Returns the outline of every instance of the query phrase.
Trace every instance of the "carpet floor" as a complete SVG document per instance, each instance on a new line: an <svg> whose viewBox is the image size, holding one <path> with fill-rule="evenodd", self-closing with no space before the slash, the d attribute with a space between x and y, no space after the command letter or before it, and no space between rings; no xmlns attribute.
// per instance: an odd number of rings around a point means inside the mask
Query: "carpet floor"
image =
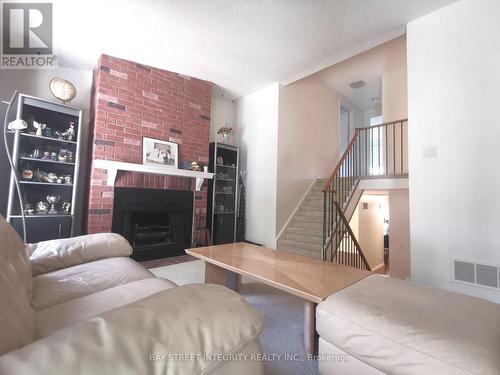
<svg viewBox="0 0 500 375"><path fill-rule="evenodd" d="M273 375L285 375L298 374L303 375L318 374L317 361L311 361L306 358L303 343L303 301L297 297L260 283L243 282L240 292L252 306L265 314L267 318L267 324L260 337L264 353L280 360L265 361L266 374ZM188 262L149 269L157 276L167 278L179 285L203 283L203 261L198 260Z"/></svg>

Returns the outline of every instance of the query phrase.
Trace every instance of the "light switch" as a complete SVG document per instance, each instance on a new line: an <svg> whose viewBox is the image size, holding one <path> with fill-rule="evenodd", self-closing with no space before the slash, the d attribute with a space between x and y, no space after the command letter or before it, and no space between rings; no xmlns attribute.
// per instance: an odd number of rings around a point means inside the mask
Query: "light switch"
<svg viewBox="0 0 500 375"><path fill-rule="evenodd" d="M433 146L423 147L423 157L425 158L429 158L436 159L437 157L437 147Z"/></svg>

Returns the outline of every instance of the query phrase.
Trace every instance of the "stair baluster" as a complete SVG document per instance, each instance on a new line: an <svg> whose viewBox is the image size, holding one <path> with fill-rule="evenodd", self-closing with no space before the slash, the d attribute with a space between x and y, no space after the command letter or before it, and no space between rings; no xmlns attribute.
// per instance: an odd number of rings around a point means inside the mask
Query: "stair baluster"
<svg viewBox="0 0 500 375"><path fill-rule="evenodd" d="M369 265L345 215L345 211L356 189L360 179L365 178L384 176L407 176L407 157L405 160L405 145L407 137L408 119L404 119L364 128L356 128L354 135L331 175L323 187L323 223L322 227L323 237L321 258L358 268L370 270ZM392 169L388 168L392 165Z"/></svg>

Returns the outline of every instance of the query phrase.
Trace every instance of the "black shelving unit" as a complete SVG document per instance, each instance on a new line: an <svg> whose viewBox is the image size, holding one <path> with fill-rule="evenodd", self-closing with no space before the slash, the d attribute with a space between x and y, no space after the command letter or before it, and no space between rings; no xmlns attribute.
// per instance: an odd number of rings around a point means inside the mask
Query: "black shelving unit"
<svg viewBox="0 0 500 375"><path fill-rule="evenodd" d="M238 148L234 146L216 142L211 142L209 149L209 172L214 173L213 179L209 181L208 190L208 206L207 225L210 231L213 244L221 244L234 242L236 237L237 202L238 200L238 167L239 155Z"/></svg>
<svg viewBox="0 0 500 375"><path fill-rule="evenodd" d="M26 95L20 94L18 99L16 117L25 121L28 125L27 129L14 132L12 146L13 161L17 169L21 192L23 199L23 206L19 205L14 178L11 174L7 211L7 219L22 236L22 214L23 210L26 218L26 226L27 242L35 242L72 236L76 203L79 192L78 176L80 153L82 111L78 109ZM36 134L35 122L47 125L40 134ZM47 196L59 197L58 201L52 204L48 202ZM73 127L73 135L69 140L68 128ZM36 209L46 205L47 210Z"/></svg>

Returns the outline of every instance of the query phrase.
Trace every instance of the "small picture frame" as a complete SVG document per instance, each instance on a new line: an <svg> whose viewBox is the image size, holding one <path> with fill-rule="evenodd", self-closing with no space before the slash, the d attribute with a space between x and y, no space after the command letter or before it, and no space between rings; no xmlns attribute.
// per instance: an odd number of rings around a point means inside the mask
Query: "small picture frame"
<svg viewBox="0 0 500 375"><path fill-rule="evenodd" d="M145 137L143 137L143 165L153 165L174 168L178 168L178 145L177 143Z"/></svg>

